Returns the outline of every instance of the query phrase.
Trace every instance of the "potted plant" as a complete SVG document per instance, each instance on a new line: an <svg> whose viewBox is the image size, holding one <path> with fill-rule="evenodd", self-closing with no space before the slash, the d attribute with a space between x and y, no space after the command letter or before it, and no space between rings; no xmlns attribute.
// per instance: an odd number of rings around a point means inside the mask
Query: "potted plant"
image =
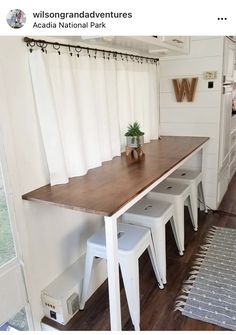
<svg viewBox="0 0 236 335"><path fill-rule="evenodd" d="M140 125L137 121L132 124L129 124L128 129L128 130L125 134L125 135L127 138L127 146L131 148L137 148L144 144L144 132L140 130Z"/></svg>

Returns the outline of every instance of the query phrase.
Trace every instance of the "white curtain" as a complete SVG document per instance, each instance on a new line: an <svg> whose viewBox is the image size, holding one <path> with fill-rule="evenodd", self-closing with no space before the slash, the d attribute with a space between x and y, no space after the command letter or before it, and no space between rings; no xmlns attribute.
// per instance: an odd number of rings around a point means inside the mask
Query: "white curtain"
<svg viewBox="0 0 236 335"><path fill-rule="evenodd" d="M124 60L105 59L101 56L96 58L85 55L78 58L67 54L58 55L55 51L45 54L40 50L35 50L29 56L29 61L35 98L40 126L49 168L51 185L66 183L70 177L85 175L89 169L100 166L103 161L111 160L115 156L120 155L125 146L125 134L128 124L135 121L139 122L145 134L145 142L158 138L158 65L143 62L143 64Z"/></svg>

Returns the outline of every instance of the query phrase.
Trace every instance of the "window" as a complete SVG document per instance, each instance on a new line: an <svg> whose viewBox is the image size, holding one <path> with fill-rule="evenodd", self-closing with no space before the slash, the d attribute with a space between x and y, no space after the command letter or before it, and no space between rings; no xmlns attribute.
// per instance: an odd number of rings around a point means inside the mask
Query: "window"
<svg viewBox="0 0 236 335"><path fill-rule="evenodd" d="M25 331L29 330L26 314L25 308L22 308L18 313L7 322L1 325L0 326L0 331L13 331L11 330Z"/></svg>
<svg viewBox="0 0 236 335"><path fill-rule="evenodd" d="M10 181L10 176L4 150L0 150L1 157L0 172L0 330L27 330L28 326L26 314L31 323L30 308L27 299L27 294L25 286L25 282L23 273L22 264L18 258L18 252L17 254L18 246L15 242L17 242L14 238L16 235L16 226L13 199L11 195L12 191ZM2 143L0 141L0 149L3 149ZM30 323L30 327L32 330L32 326Z"/></svg>
<svg viewBox="0 0 236 335"><path fill-rule="evenodd" d="M12 233L9 217L8 209L7 204L5 193L3 178L1 166L0 167L0 267L5 264L12 259L16 257L16 255Z"/></svg>

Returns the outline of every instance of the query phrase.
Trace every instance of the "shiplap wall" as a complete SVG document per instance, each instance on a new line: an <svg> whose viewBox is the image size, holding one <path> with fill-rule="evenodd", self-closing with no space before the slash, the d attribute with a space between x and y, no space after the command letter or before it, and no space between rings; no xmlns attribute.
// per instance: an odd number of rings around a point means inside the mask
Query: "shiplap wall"
<svg viewBox="0 0 236 335"><path fill-rule="evenodd" d="M218 205L217 198L218 163L219 141L220 114L223 52L223 37L217 36L205 36L200 37L196 36L191 38L190 54L186 56L173 57L160 60L160 135L167 135L198 136L209 136L210 140L206 151L207 153L204 165L204 185L205 195L208 206L215 209ZM183 78L186 77L198 77L198 83L194 101L190 102L184 101L180 103L176 102L172 81L173 78ZM206 71L217 71L217 77L214 81L214 88L208 88L208 80L203 80L203 73ZM201 154L197 155L188 164L189 167L201 168Z"/></svg>

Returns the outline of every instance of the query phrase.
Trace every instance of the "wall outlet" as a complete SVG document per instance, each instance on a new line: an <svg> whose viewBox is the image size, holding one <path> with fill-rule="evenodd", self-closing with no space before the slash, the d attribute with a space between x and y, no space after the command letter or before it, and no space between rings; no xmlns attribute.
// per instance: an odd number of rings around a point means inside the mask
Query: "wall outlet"
<svg viewBox="0 0 236 335"><path fill-rule="evenodd" d="M203 73L203 78L206 80L212 80L217 78L217 71L207 71Z"/></svg>

